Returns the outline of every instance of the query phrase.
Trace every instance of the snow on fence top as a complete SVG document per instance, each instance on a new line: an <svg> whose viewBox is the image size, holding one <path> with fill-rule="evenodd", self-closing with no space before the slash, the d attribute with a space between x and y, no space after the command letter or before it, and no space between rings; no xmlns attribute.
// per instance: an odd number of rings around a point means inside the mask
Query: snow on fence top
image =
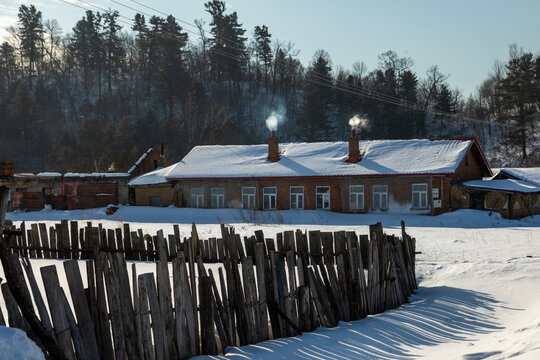
<svg viewBox="0 0 540 360"><path fill-rule="evenodd" d="M416 139L412 140L376 140L359 142L359 148L364 157L357 163L346 162L348 155L348 142L291 143L280 144L281 159L276 162L267 161L267 145L250 145L198 146L192 149L166 176L168 180L192 178L249 178L272 177L350 176L402 175L411 174L449 174L454 173L473 141L469 140L439 140Z"/></svg>
<svg viewBox="0 0 540 360"><path fill-rule="evenodd" d="M66 177L77 177L81 178L90 177L95 177L114 178L124 177L128 177L131 175L128 173L99 173L95 172L93 173L67 173L63 176Z"/></svg>
<svg viewBox="0 0 540 360"><path fill-rule="evenodd" d="M518 180L512 179L496 179L494 180L474 180L463 182L462 185L466 187L471 188L486 190L492 190L505 191L525 193L531 193L540 192L540 187L531 184L525 181Z"/></svg>
<svg viewBox="0 0 540 360"><path fill-rule="evenodd" d="M503 174L510 176L510 177L526 181L536 186L540 186L540 167L533 168L503 168L499 171Z"/></svg>

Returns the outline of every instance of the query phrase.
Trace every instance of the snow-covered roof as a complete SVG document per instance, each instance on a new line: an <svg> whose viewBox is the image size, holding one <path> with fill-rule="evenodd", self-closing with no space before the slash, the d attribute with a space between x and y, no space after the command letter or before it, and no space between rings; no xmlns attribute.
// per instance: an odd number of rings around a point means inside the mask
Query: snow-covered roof
<svg viewBox="0 0 540 360"><path fill-rule="evenodd" d="M540 186L540 167L536 167L532 168L501 168L500 173L512 178L526 181L537 186Z"/></svg>
<svg viewBox="0 0 540 360"><path fill-rule="evenodd" d="M134 178L128 182L128 186L147 185L151 185L164 184L168 182L166 178L168 174L176 165L172 165L165 168L159 168L150 172L141 175Z"/></svg>
<svg viewBox="0 0 540 360"><path fill-rule="evenodd" d="M167 180L194 178L241 178L286 177L335 176L366 176L420 174L453 174L473 142L472 140L440 140L415 139L411 140L382 140L360 141L359 148L364 157L357 164L344 161L348 158L348 142L288 143L280 144L281 159L275 163L267 160L267 145L248 145L198 146L192 149L166 176Z"/></svg>
<svg viewBox="0 0 540 360"><path fill-rule="evenodd" d="M82 178L87 177L98 177L111 178L124 177L128 177L131 175L128 173L99 173L95 172L93 173L67 173L63 176L66 177L78 177Z"/></svg>
<svg viewBox="0 0 540 360"><path fill-rule="evenodd" d="M137 161L128 171L129 174L131 174L142 162L154 149L153 148L149 148Z"/></svg>
<svg viewBox="0 0 540 360"><path fill-rule="evenodd" d="M62 177L62 174L57 172L41 172L36 175L38 177Z"/></svg>
<svg viewBox="0 0 540 360"><path fill-rule="evenodd" d="M519 180L513 179L496 179L492 180L473 180L464 182L460 185L470 188L481 190L494 190L506 192L510 192L531 193L540 192L540 187L533 185L526 181Z"/></svg>

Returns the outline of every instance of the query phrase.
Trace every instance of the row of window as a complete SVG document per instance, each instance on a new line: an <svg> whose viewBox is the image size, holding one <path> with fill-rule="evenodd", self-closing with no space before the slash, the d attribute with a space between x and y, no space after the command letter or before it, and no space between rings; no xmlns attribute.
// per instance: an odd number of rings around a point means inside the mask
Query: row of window
<svg viewBox="0 0 540 360"><path fill-rule="evenodd" d="M424 209L428 207L427 200L428 185L425 183L412 185L412 207L416 209ZM371 188L373 197L372 208L383 210L388 209L388 185L375 185ZM359 210L364 209L364 185L351 185L349 188L349 209L354 210ZM316 186L316 209L330 210L330 186ZM290 186L290 209L304 209L304 186ZM277 187L263 187L263 209L268 210L276 209L277 205ZM256 208L256 187L242 187L242 201L244 208ZM211 188L211 208L221 208L225 207L225 193L224 188ZM204 208L204 188L193 188L191 191L191 207Z"/></svg>

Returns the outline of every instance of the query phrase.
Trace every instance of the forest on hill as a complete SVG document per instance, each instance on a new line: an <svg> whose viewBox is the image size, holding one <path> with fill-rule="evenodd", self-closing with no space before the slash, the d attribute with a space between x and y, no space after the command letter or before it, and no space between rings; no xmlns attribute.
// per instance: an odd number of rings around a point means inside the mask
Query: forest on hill
<svg viewBox="0 0 540 360"><path fill-rule="evenodd" d="M17 22L9 27L10 37L0 44L0 161L14 161L18 172L61 171L106 171L112 164L117 171L126 171L145 150L164 144L169 162L177 161L194 146L201 144L247 144L264 142L269 134L266 121L269 117L277 124L280 141L322 141L346 139L350 130L349 119L355 115L363 120L359 135L364 139L476 136L493 166L540 166L540 57L512 44L506 62L495 62L487 78L467 98L448 84L448 77L434 64L424 75L413 72L414 61L391 50L378 54L378 68L370 69L360 60L350 69L332 65L331 55L321 48L307 65L297 59L298 52L293 43L272 38L271 29L262 24L252 29L243 28L238 13L227 11L224 1L212 0L203 5L210 32L204 20L196 20L193 28L172 16L149 16L143 12L128 20L115 10L81 12L81 17L72 29L64 31L55 19L43 19L40 11L33 5L20 5Z"/></svg>

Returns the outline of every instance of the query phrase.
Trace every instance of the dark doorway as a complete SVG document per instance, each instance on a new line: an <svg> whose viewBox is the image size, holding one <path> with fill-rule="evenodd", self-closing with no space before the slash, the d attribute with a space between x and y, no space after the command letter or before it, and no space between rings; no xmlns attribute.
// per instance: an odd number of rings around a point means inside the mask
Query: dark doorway
<svg viewBox="0 0 540 360"><path fill-rule="evenodd" d="M481 192L477 192L479 193L471 193L470 196L470 201L469 208L471 209L484 210L484 203L485 193Z"/></svg>

